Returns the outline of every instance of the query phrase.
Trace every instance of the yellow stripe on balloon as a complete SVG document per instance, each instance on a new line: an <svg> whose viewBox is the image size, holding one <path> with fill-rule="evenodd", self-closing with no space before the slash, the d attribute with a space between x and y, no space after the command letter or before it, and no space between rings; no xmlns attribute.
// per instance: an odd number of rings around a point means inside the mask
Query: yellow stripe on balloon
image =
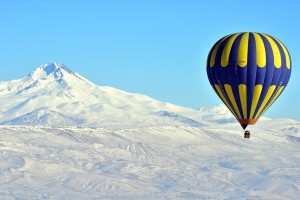
<svg viewBox="0 0 300 200"><path fill-rule="evenodd" d="M242 120L241 115L238 108L236 101L234 97L234 94L233 94L231 86L229 84L225 84L224 86L228 97L229 97L230 101L234 108L240 120L241 118Z"/></svg>
<svg viewBox="0 0 300 200"><path fill-rule="evenodd" d="M274 60L274 65L276 68L280 68L281 66L281 55L278 47L274 40L269 36L265 34L262 34L266 37L270 44L272 49Z"/></svg>
<svg viewBox="0 0 300 200"><path fill-rule="evenodd" d="M219 86L216 84L214 86L217 92L221 98L222 100L225 104L230 110L233 115L238 119L237 115L236 114L231 106L225 97Z"/></svg>
<svg viewBox="0 0 300 200"><path fill-rule="evenodd" d="M226 67L228 65L229 61L229 57L230 53L233 43L234 42L236 38L240 33L237 33L230 37L225 46L222 53L221 61L221 65L222 67Z"/></svg>
<svg viewBox="0 0 300 200"><path fill-rule="evenodd" d="M243 115L244 116L243 119L247 119L247 88L245 84L240 84L238 88L239 90L239 94L242 107Z"/></svg>
<svg viewBox="0 0 300 200"><path fill-rule="evenodd" d="M241 67L245 67L247 65L248 55L248 47L249 33L247 32L246 34L245 32L243 36L242 36L238 51L238 65Z"/></svg>
<svg viewBox="0 0 300 200"><path fill-rule="evenodd" d="M290 68L290 64L291 66L290 61L290 57L288 52L286 48L283 44L282 42L275 38L274 38L281 46L284 52L286 60L286 65L289 70Z"/></svg>
<svg viewBox="0 0 300 200"><path fill-rule="evenodd" d="M259 117L263 115L274 102L282 92L284 88L284 86L281 86L278 90L277 92L271 101L267 106L266 108L263 112Z"/></svg>
<svg viewBox="0 0 300 200"><path fill-rule="evenodd" d="M264 44L262 39L260 35L256 33L253 33L254 35L256 46L256 58L257 66L262 68L266 66L266 53Z"/></svg>
<svg viewBox="0 0 300 200"><path fill-rule="evenodd" d="M228 36L224 37L221 41L218 42L214 48L210 58L210 67L213 67L215 65L216 55L219 48L222 43L225 39L229 37L230 36Z"/></svg>
<svg viewBox="0 0 300 200"><path fill-rule="evenodd" d="M273 94L276 87L277 86L274 85L270 86L266 95L261 105L254 118L254 119L258 119L259 116L261 116L261 112L262 112L266 105L269 101Z"/></svg>
<svg viewBox="0 0 300 200"><path fill-rule="evenodd" d="M259 84L255 86L252 100L250 115L250 119L253 119L253 116L257 106L257 104L259 100L262 90L262 85Z"/></svg>

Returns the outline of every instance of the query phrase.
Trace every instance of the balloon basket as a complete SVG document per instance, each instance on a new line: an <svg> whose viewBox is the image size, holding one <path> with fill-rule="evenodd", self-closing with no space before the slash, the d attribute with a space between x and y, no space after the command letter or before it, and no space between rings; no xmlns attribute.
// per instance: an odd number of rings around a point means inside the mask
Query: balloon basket
<svg viewBox="0 0 300 200"><path fill-rule="evenodd" d="M244 138L246 138L250 139L250 132L249 131L245 131L244 136Z"/></svg>

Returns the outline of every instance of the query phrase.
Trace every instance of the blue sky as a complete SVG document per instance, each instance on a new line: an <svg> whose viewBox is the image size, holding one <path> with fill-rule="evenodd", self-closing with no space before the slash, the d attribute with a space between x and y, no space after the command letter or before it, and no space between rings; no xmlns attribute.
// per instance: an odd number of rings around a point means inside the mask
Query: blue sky
<svg viewBox="0 0 300 200"><path fill-rule="evenodd" d="M23 1L12 0L1 2L0 7L1 42L0 53L0 80L9 80L19 78L24 76L41 64L48 63L55 61L62 63L98 85L107 85L130 92L142 93L156 99L196 109L202 106L209 106L221 103L209 84L206 74L206 60L209 50L216 41L227 34L246 31L261 32L269 34L278 38L285 44L291 54L292 62L292 75L287 88L265 115L271 117L286 117L300 120L300 108L297 104L300 98L300 83L299 74L300 50L299 46L300 24L299 1L255 0L251 1L229 0L200 1L196 0L163 0L134 0L91 0L63 1L57 0L47 1L31 0Z"/></svg>

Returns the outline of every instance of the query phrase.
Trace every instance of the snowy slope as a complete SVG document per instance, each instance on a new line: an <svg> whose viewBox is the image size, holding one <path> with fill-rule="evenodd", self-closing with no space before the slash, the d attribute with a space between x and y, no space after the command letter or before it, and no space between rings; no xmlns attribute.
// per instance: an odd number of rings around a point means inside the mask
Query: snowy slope
<svg viewBox="0 0 300 200"><path fill-rule="evenodd" d="M13 120L7 121L0 123L2 125L35 125L56 126L61 126L59 127L66 126L75 126L81 123L80 122L80 121L76 119L70 118L64 115L54 111L48 110L37 109L32 112L28 113Z"/></svg>
<svg viewBox="0 0 300 200"><path fill-rule="evenodd" d="M202 127L174 126L124 129L80 128L72 127L67 128L0 126L0 199L167 199L298 199L300 195L300 136L298 131L300 127L299 122L283 119L271 126L253 130L251 139L244 139L240 127L224 124ZM286 127L286 131L281 130Z"/></svg>
<svg viewBox="0 0 300 200"><path fill-rule="evenodd" d="M194 127L195 124L201 125L197 118L197 114L193 115L195 119L189 119L189 113L197 112L193 110L168 103L161 102L144 95L128 93L111 87L103 86L98 86L78 74L73 72L64 65L56 63L41 65L27 76L21 79L4 82L0 82L0 123L5 124L29 124L40 124L41 120L33 118L37 117L36 112L43 110L58 114L60 119L64 121L70 121L70 119L74 119L71 124L82 126L111 127L129 127L163 125L189 125L190 121ZM163 116L158 114L160 112L166 112L175 113L178 117ZM53 120L49 118L53 122L52 125L60 126L60 123L55 124ZM44 119L52 115L44 115ZM180 114L185 113L186 117Z"/></svg>

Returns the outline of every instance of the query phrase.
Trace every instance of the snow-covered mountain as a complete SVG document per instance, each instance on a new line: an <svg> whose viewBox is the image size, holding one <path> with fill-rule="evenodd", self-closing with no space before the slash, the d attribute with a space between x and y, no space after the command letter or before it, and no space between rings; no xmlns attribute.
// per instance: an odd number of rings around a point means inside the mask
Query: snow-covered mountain
<svg viewBox="0 0 300 200"><path fill-rule="evenodd" d="M144 95L130 93L106 86L98 86L77 73L73 72L64 65L57 63L43 64L30 73L25 77L13 81L0 82L0 124L38 125L66 126L70 125L104 127L139 127L163 125L180 125L201 126L208 123L215 122L231 122L235 120L226 107L222 106L218 107L217 111L204 109L197 111L165 102L161 102Z"/></svg>

